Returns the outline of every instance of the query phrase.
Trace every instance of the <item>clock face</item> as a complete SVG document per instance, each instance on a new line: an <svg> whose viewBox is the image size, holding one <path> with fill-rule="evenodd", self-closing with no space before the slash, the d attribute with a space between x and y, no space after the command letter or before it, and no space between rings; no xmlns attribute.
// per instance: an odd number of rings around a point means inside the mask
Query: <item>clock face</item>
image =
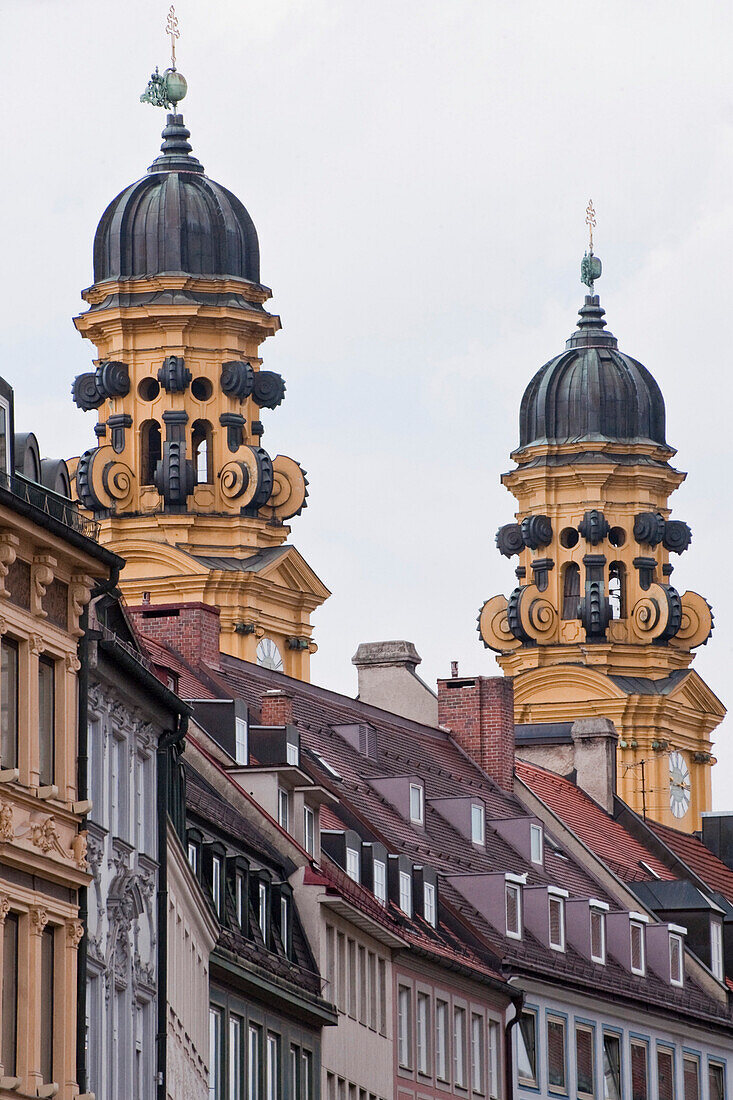
<svg viewBox="0 0 733 1100"><path fill-rule="evenodd" d="M277 671L282 671L283 667L283 663L281 654L277 646L273 640L269 638L264 638L258 643L256 654L257 660L257 664L265 668Z"/></svg>
<svg viewBox="0 0 733 1100"><path fill-rule="evenodd" d="M690 771L684 758L680 752L672 752L669 757L670 795L670 807L673 814L676 818L681 818L687 813L690 803Z"/></svg>

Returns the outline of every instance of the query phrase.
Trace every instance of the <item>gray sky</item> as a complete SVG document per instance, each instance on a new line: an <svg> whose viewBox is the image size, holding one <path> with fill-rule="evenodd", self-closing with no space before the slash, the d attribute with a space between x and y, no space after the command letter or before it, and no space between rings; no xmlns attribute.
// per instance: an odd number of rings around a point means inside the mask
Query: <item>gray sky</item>
<svg viewBox="0 0 733 1100"><path fill-rule="evenodd" d="M590 196L597 209L596 249L605 264L598 290L621 348L649 366L666 396L669 438L689 479L673 497L675 515L693 526L693 547L675 562L675 586L698 590L714 605L716 630L694 665L726 701L733 634L733 592L725 570L731 538L731 387L727 330L733 225L733 85L730 74L733 6L722 2L498 2L494 0L267 0L179 0L178 64L190 84L183 108L195 152L211 176L237 193L254 218L260 236L263 281L271 287L284 330L263 346L266 367L283 373L289 386L284 406L264 416L268 451L293 455L310 473L310 507L293 525L292 539L334 594L314 619L320 650L313 663L314 680L353 694L356 674L349 662L359 641L403 637L416 642L430 683L458 658L463 673L496 674L497 666L478 641L474 622L483 599L512 587L514 566L495 551L493 533L513 516L513 500L498 480L517 441L518 401L533 372L564 347L583 298L577 269L587 240L583 214ZM142 174L157 152L164 113L137 102L152 68L167 65L166 0L0 1L4 166L0 184L2 328L0 373L16 388L16 425L37 431L44 455L75 455L93 443L93 415L76 411L68 392L75 374L88 369L93 349L77 335L69 319L83 308L78 292L92 281L91 248L96 222L113 195ZM720 729L714 781L719 809L730 803L733 755Z"/></svg>

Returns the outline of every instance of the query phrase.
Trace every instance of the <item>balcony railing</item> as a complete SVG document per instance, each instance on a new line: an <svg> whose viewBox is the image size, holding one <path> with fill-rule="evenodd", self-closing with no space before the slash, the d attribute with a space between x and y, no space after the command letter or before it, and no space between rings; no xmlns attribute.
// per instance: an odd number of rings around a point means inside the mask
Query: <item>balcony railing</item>
<svg viewBox="0 0 733 1100"><path fill-rule="evenodd" d="M77 506L66 498L39 484L32 482L20 475L0 471L0 488L4 489L85 537L98 540L100 531L100 523L85 516Z"/></svg>

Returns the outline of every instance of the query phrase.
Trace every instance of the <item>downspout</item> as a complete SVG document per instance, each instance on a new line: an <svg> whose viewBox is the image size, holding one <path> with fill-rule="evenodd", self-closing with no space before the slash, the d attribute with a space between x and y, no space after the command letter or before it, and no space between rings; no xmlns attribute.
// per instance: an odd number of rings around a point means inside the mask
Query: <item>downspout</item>
<svg viewBox="0 0 733 1100"><path fill-rule="evenodd" d="M513 1100L514 1094L512 1043L511 1030L519 1023L524 1002L524 992L519 992L512 995L512 1001L515 1011L515 1016L505 1024L505 1095L508 1100Z"/></svg>
<svg viewBox="0 0 733 1100"><path fill-rule="evenodd" d="M88 702L89 680L89 604L84 606L78 625L83 632L79 640L77 650L80 665L77 682L77 797L80 802L88 799ZM78 919L82 922L83 934L77 955L77 1007L76 1030L76 1078L80 1095L88 1092L86 1039L88 927L88 887L81 887L78 892ZM119 579L120 567L112 567L109 579L98 582L91 594L91 599L116 589ZM80 825L80 832L87 828L87 815L83 815Z"/></svg>
<svg viewBox="0 0 733 1100"><path fill-rule="evenodd" d="M168 890L167 857L168 795L170 788L170 748L184 738L188 725L188 716L177 715L175 729L165 734L157 745L157 786L156 791L158 859L157 924L158 929L157 982L156 1088L157 1100L167 1100L167 1028L168 1006L168 970L167 963L168 941Z"/></svg>

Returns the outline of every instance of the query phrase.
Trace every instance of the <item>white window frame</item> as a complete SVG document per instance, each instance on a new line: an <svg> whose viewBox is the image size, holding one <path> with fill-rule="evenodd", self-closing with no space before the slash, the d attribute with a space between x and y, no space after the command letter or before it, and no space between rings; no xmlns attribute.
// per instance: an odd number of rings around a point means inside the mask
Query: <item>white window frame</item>
<svg viewBox="0 0 733 1100"><path fill-rule="evenodd" d="M466 1057L467 1025L467 1012L465 1007L461 1005L454 1005L453 1014L453 1053L454 1087L467 1090Z"/></svg>
<svg viewBox="0 0 733 1100"><path fill-rule="evenodd" d="M488 1024L488 1041L489 1056L487 1082L490 1097L495 1100L500 1096L500 1054L501 1050L500 1025L496 1020L490 1020Z"/></svg>
<svg viewBox="0 0 733 1100"><path fill-rule="evenodd" d="M384 861L376 859L373 862L373 874L374 896L381 904L386 905L387 899L387 890L386 865Z"/></svg>
<svg viewBox="0 0 733 1100"><path fill-rule="evenodd" d="M222 858L215 852L212 856L212 895L217 916L221 917L222 913Z"/></svg>
<svg viewBox="0 0 733 1100"><path fill-rule="evenodd" d="M437 921L436 888L432 883L423 882L423 914L424 918L432 927L436 927Z"/></svg>
<svg viewBox="0 0 733 1100"><path fill-rule="evenodd" d="M591 961L602 965L606 965L606 913L609 907L604 903L592 901L589 908L589 948ZM592 923L594 915L600 919L601 939L601 955L593 955L593 948Z"/></svg>
<svg viewBox="0 0 733 1100"><path fill-rule="evenodd" d="M267 944L267 884L261 880L258 885L258 923L264 940Z"/></svg>
<svg viewBox="0 0 733 1100"><path fill-rule="evenodd" d="M248 745L248 724L246 719L240 716L235 716L235 760L238 765L247 766L249 754Z"/></svg>
<svg viewBox="0 0 733 1100"><path fill-rule="evenodd" d="M399 871L399 907L408 917L412 918L412 879L409 872Z"/></svg>
<svg viewBox="0 0 733 1100"><path fill-rule="evenodd" d="M235 871L235 907L237 923L242 927L246 910L244 897L245 891L245 880L244 873L240 870Z"/></svg>
<svg viewBox="0 0 733 1100"><path fill-rule="evenodd" d="M418 991L416 1001L416 1065L417 1073L428 1077L431 1073L430 1060L430 997L428 993Z"/></svg>
<svg viewBox="0 0 733 1100"><path fill-rule="evenodd" d="M448 1017L449 1005L447 1001L440 999L436 999L435 1008L435 1073L437 1080L444 1082L448 1081L448 1066L450 1054L448 1028Z"/></svg>
<svg viewBox="0 0 733 1100"><path fill-rule="evenodd" d="M670 927L669 934L670 974L670 982L673 986L680 987L684 986L684 941L681 929L679 931L674 927ZM674 943L678 946L679 973L676 978L673 969Z"/></svg>
<svg viewBox="0 0 733 1100"><path fill-rule="evenodd" d="M266 1092L267 1100L279 1100L281 1067L280 1066L280 1038L274 1032L267 1031L267 1071Z"/></svg>
<svg viewBox="0 0 733 1100"><path fill-rule="evenodd" d="M347 846L346 851L346 872L349 878L356 882L360 882L361 873L360 860L360 854L358 850Z"/></svg>
<svg viewBox="0 0 733 1100"><path fill-rule="evenodd" d="M283 948L286 954L289 954L290 948L290 914L289 897L285 894L281 893L280 902L280 929Z"/></svg>
<svg viewBox="0 0 733 1100"><path fill-rule="evenodd" d="M505 881L505 924L507 937L522 940L522 893L521 884L513 881ZM516 896L516 903L517 923L516 928L510 929L508 917L508 900L511 892Z"/></svg>
<svg viewBox="0 0 733 1100"><path fill-rule="evenodd" d="M711 919L710 927L711 947L711 970L715 978L719 981L724 981L723 923L719 920Z"/></svg>
<svg viewBox="0 0 733 1100"><path fill-rule="evenodd" d="M0 465L0 469L7 474L12 474L11 465L10 424L11 426L10 409L10 404L8 399L4 397L0 397L0 407L5 413L5 443L4 454L0 460L4 459L4 466Z"/></svg>
<svg viewBox="0 0 733 1100"><path fill-rule="evenodd" d="M537 865L542 865L544 860L544 833L542 825L534 823L530 823L530 854L531 862Z"/></svg>
<svg viewBox="0 0 733 1100"><path fill-rule="evenodd" d="M484 1043L484 1032L485 1022L483 1016L473 1011L471 1017L471 1089L474 1094L484 1095L485 1066Z"/></svg>
<svg viewBox="0 0 733 1100"><path fill-rule="evenodd" d="M630 939L629 943L630 953L630 969L632 973L638 976L645 976L646 972L645 929L645 923L637 920L631 920L629 923L629 933ZM633 943L634 933L638 931L639 938L641 962L640 968L633 965Z"/></svg>
<svg viewBox="0 0 733 1100"><path fill-rule="evenodd" d="M415 824L424 825L424 787L420 784L410 783L409 788L409 811L410 821Z"/></svg>
<svg viewBox="0 0 733 1100"><path fill-rule="evenodd" d="M242 1052L243 1030L244 1021L242 1017L233 1013L229 1013L229 1029L227 1059L228 1058L229 1100L242 1100Z"/></svg>
<svg viewBox="0 0 733 1100"><path fill-rule="evenodd" d="M485 846L485 807L483 803L471 803L471 840L474 845Z"/></svg>
<svg viewBox="0 0 733 1100"><path fill-rule="evenodd" d="M565 898L561 892L548 891L548 941L551 949L558 952L564 952L566 944L565 923ZM559 912L560 938L558 942L553 942L552 937L552 921L551 916L553 904L557 905Z"/></svg>
<svg viewBox="0 0 733 1100"><path fill-rule="evenodd" d="M398 1032L397 1036L398 1058L398 1064L401 1069L412 1069L411 1008L412 992L409 986L398 985Z"/></svg>
<svg viewBox="0 0 733 1100"><path fill-rule="evenodd" d="M310 807L306 805L303 810L304 844L304 848L309 855L315 856L315 811Z"/></svg>
<svg viewBox="0 0 733 1100"><path fill-rule="evenodd" d="M554 1014L547 1014L546 1018L545 1037L547 1048L547 1062L548 1090L554 1094L568 1095L568 1071L567 1022L565 1018ZM561 1084L551 1084L549 1080L550 1073L549 1056L549 1035L551 1026L560 1027L562 1034L563 1069L563 1080Z"/></svg>
<svg viewBox="0 0 733 1100"><path fill-rule="evenodd" d="M193 841L187 841L187 855L189 864L195 876L198 874L198 845Z"/></svg>
<svg viewBox="0 0 733 1100"><path fill-rule="evenodd" d="M258 1025L250 1023L248 1027L247 1072L247 1090L248 1100L260 1100L261 1094L261 1029Z"/></svg>
<svg viewBox="0 0 733 1100"><path fill-rule="evenodd" d="M210 1004L209 1017L209 1093L211 1100L217 1100L222 1094L222 1086L223 1020L223 1014L222 1009Z"/></svg>
<svg viewBox="0 0 733 1100"><path fill-rule="evenodd" d="M298 767L300 762L299 755L299 749L297 744L292 742L288 741L286 745L286 761L288 765Z"/></svg>
<svg viewBox="0 0 733 1100"><path fill-rule="evenodd" d="M278 787L278 823L286 832L289 831L290 807L290 796L288 791L282 787Z"/></svg>

